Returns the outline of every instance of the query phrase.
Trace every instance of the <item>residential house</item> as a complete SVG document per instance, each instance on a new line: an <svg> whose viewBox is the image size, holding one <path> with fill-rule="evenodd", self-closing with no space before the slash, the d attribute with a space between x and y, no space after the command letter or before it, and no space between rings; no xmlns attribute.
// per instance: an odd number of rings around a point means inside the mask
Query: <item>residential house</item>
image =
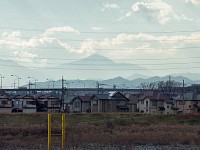
<svg viewBox="0 0 200 150"><path fill-rule="evenodd" d="M152 114L174 114L176 109L173 106L173 104L171 100L165 95L158 93L154 91L150 91L148 92L147 92L138 99L139 100L138 104L138 108L139 112L143 113Z"/></svg>
<svg viewBox="0 0 200 150"><path fill-rule="evenodd" d="M27 95L22 98L23 100L23 105L22 103L23 108L22 106L23 110L23 113L35 113L36 111L36 98L33 96Z"/></svg>
<svg viewBox="0 0 200 150"><path fill-rule="evenodd" d="M91 112L91 97L93 96L77 96L73 98L70 102L70 112Z"/></svg>
<svg viewBox="0 0 200 150"><path fill-rule="evenodd" d="M92 99L91 104L91 108L92 112L129 112L129 106L128 108L129 99L125 97L122 93L114 91L115 92L110 92L107 94L98 94L93 96Z"/></svg>
<svg viewBox="0 0 200 150"><path fill-rule="evenodd" d="M42 96L38 96L37 99L37 112L60 112L61 110L61 100L57 97L46 95L40 95Z"/></svg>
<svg viewBox="0 0 200 150"><path fill-rule="evenodd" d="M23 99L24 95L17 95L13 97L12 98L12 112L23 112Z"/></svg>
<svg viewBox="0 0 200 150"><path fill-rule="evenodd" d="M178 113L189 114L199 114L200 112L200 93L194 92L189 92L187 93L186 93L183 95L176 97L175 100L176 108L178 109Z"/></svg>
<svg viewBox="0 0 200 150"><path fill-rule="evenodd" d="M137 106L138 100L138 96L137 96L133 94L126 94L125 96L130 100L128 104L129 110L129 112L138 112Z"/></svg>
<svg viewBox="0 0 200 150"><path fill-rule="evenodd" d="M12 107L12 105L10 97L9 97L6 95L0 95L0 113L11 113Z"/></svg>

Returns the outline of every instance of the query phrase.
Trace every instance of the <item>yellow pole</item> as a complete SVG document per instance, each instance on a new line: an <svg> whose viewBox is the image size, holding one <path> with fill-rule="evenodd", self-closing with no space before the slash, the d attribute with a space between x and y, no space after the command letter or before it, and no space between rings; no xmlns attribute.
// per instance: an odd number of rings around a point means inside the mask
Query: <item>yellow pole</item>
<svg viewBox="0 0 200 150"><path fill-rule="evenodd" d="M65 123L66 119L65 114L64 112L62 115L62 150L66 149L65 148L66 135L65 128L66 124Z"/></svg>
<svg viewBox="0 0 200 150"><path fill-rule="evenodd" d="M51 114L48 114L48 150L51 150L51 141L52 143L51 138Z"/></svg>

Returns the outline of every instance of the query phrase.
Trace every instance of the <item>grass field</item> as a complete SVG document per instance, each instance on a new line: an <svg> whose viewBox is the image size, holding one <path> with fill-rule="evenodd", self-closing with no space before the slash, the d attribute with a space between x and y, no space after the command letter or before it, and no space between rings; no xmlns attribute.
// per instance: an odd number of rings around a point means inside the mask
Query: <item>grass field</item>
<svg viewBox="0 0 200 150"><path fill-rule="evenodd" d="M110 113L108 114L67 114L66 119L66 139L67 147L86 147L91 144L102 145L124 145L128 146L135 145L144 145L148 144L157 145L172 145L181 144L200 145L200 115L148 115L142 114L120 113ZM32 147L40 145L47 145L47 114L43 113L44 114L0 114L0 149L1 149L8 145L19 146ZM61 114L54 114L52 119L54 128L53 129L54 133L61 133ZM53 137L54 145L61 145L61 137Z"/></svg>

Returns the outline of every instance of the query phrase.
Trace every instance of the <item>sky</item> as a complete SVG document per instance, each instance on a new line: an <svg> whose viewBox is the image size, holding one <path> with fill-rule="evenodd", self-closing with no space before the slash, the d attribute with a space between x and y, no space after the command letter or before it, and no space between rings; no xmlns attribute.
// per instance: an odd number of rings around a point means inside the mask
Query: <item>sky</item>
<svg viewBox="0 0 200 150"><path fill-rule="evenodd" d="M21 65L29 68L34 67L42 68L59 66L61 64L85 58L93 54L98 54L109 58L116 62L120 62L136 64L146 68L158 75L165 76L163 75L178 73L200 73L199 61L200 55L200 0L121 0L29 0L0 0L0 60L11 60ZM6 70L0 72L5 72Z"/></svg>

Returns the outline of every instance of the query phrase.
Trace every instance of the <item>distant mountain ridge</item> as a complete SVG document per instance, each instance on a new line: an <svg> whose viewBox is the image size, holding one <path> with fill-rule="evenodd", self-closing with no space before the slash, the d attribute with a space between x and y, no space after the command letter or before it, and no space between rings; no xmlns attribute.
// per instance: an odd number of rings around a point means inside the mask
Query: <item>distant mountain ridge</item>
<svg viewBox="0 0 200 150"><path fill-rule="evenodd" d="M91 76L95 78L101 79L103 80L113 78L117 76L126 76L129 74L133 74L137 72L145 74L150 71L146 68L138 65L126 63L117 63L106 57L99 55L95 54L86 58L76 61L69 63L62 64L57 67L62 68L66 68L66 70L69 69L67 76L70 78L72 78L76 76L76 78L83 79L91 78Z"/></svg>
<svg viewBox="0 0 200 150"><path fill-rule="evenodd" d="M119 63L115 62L108 58L100 55L95 54L80 60L68 63L62 64L54 68L44 68L30 69L26 67L22 66L17 63L13 61L0 59L0 74L4 76L3 82L3 86L5 86L10 89L13 83L16 78L10 76L13 74L21 77L20 85L24 85L30 81L34 80L33 78L38 79L38 82L41 82L41 88L43 83L45 83L46 79L58 80L63 76L64 78L69 80L72 79L74 80L79 79L84 82L85 81L88 85L92 83L95 84L97 79L101 83L111 86L114 84L124 85L125 83L129 87L137 87L140 83L144 82L148 82L163 81L169 80L169 75L164 77L154 76L150 74L148 69L137 65L125 63ZM180 82L184 80L187 85L196 83L196 84L200 83L200 74L190 73L186 73L180 74L180 73L170 75L172 80ZM60 87L59 82L57 87ZM85 79L90 79L90 83L89 81ZM33 77L32 79L30 78L27 77ZM46 83L44 87L46 87ZM82 85L83 87L83 82ZM73 88L73 83L72 86Z"/></svg>
<svg viewBox="0 0 200 150"><path fill-rule="evenodd" d="M169 76L162 77L156 76L145 79L140 78L132 80L131 81L120 76L118 76L118 77L106 80L97 81L95 80L69 80L66 82L72 83L67 87L74 88L84 88L82 87L89 88L96 88L97 86L97 82L102 86L100 87L107 88L112 88L115 86L118 88L138 88L141 83L148 83L160 81L167 81L169 80ZM188 85L199 83L198 81L194 81L182 76L176 77L170 76L170 80L172 81L173 79L174 81L182 83L184 79L186 86L190 86ZM42 82L44 83L39 83L41 84L37 86L43 88L47 86L48 83L46 82ZM55 87L59 88L61 87L61 83L60 82L56 82L56 86Z"/></svg>

